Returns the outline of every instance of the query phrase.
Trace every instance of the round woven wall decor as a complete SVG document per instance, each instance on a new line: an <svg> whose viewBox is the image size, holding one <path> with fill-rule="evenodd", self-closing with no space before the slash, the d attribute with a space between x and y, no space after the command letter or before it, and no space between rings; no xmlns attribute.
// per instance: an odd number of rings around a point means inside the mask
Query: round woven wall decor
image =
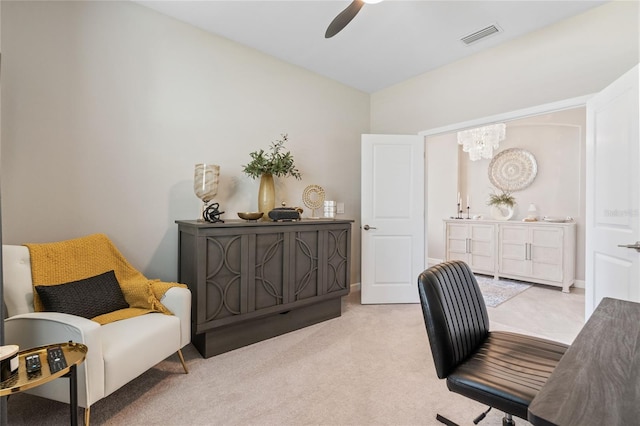
<svg viewBox="0 0 640 426"><path fill-rule="evenodd" d="M529 186L534 180L537 174L537 163L535 158L531 152L517 148L511 148L500 152L493 158L489 165L488 172L491 183L497 188L503 191L512 192L521 190Z"/></svg>

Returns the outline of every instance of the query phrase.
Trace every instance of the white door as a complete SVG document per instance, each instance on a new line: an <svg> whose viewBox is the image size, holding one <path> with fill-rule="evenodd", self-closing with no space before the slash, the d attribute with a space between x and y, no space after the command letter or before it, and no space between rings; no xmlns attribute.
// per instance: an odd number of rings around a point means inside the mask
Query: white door
<svg viewBox="0 0 640 426"><path fill-rule="evenodd" d="M640 253L636 249L619 246L633 245L640 240L640 175L638 171L640 166L639 105L639 69L638 65L587 102L586 229L586 269L585 273L586 301L585 317L589 317L604 296L640 302Z"/></svg>
<svg viewBox="0 0 640 426"><path fill-rule="evenodd" d="M425 151L423 138L416 135L362 135L361 156L362 160L361 177L361 244L361 303L366 304L391 303L418 303L417 277L425 268L425 223L424 178Z"/></svg>

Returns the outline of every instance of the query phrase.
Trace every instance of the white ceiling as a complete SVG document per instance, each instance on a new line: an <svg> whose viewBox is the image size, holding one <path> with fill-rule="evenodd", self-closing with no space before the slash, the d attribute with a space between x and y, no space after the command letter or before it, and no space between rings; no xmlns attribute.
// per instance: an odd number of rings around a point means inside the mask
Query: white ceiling
<svg viewBox="0 0 640 426"><path fill-rule="evenodd" d="M389 0L376 4L365 4L358 14L344 30L331 39L325 39L324 34L328 25L337 14L350 4L350 0L296 0L280 1L266 0L152 1L142 0L136 2L182 21L330 78L363 91L371 93L533 31L605 3L599 0L469 1L422 1ZM503 31L468 46L460 41L462 37L491 25L496 23Z"/></svg>

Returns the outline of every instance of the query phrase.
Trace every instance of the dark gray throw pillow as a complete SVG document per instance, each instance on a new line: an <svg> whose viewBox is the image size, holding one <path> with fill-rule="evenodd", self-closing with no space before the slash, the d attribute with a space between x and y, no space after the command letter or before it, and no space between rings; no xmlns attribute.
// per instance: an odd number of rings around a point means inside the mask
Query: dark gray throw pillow
<svg viewBox="0 0 640 426"><path fill-rule="evenodd" d="M63 284L47 286L41 285L35 287L44 307L45 311L66 313L90 319L100 315L129 307L125 299L113 269L111 271L92 277Z"/></svg>

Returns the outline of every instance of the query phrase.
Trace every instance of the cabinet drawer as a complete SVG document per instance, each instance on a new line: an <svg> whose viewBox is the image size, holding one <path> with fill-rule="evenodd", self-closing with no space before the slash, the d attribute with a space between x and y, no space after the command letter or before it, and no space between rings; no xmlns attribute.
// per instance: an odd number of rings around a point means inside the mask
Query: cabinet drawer
<svg viewBox="0 0 640 426"><path fill-rule="evenodd" d="M530 275L529 270L529 262L523 259L513 258L508 258L502 257L501 259L499 272L502 274L515 275L526 278Z"/></svg>
<svg viewBox="0 0 640 426"><path fill-rule="evenodd" d="M541 263L555 265L560 265L562 262L562 247L550 247L538 246L531 244L531 260L536 263Z"/></svg>
<svg viewBox="0 0 640 426"><path fill-rule="evenodd" d="M556 228L531 228L531 243L536 246L553 247L558 248L562 247L563 239L563 230Z"/></svg>
<svg viewBox="0 0 640 426"><path fill-rule="evenodd" d="M502 259L520 260L526 260L526 249L527 251L526 243L515 242L501 241L500 251L500 255Z"/></svg>
<svg viewBox="0 0 640 426"><path fill-rule="evenodd" d="M465 240L468 236L468 229L467 225L461 225L452 224L448 225L448 237L452 239L460 239Z"/></svg>
<svg viewBox="0 0 640 426"><path fill-rule="evenodd" d="M470 253L477 254L485 256L489 256L493 257L493 240L482 241L484 240L469 240L470 249Z"/></svg>
<svg viewBox="0 0 640 426"><path fill-rule="evenodd" d="M513 226L501 225L501 242L504 243L508 242L519 243L524 243L528 241L529 230L527 227L517 226Z"/></svg>
<svg viewBox="0 0 640 426"><path fill-rule="evenodd" d="M466 253L467 249L467 240L465 239L449 239L448 244L448 248L451 253Z"/></svg>
<svg viewBox="0 0 640 426"><path fill-rule="evenodd" d="M472 269L480 272L484 272L493 273L495 268L494 261L495 258L491 255L481 254L471 254L468 261Z"/></svg>
<svg viewBox="0 0 640 426"><path fill-rule="evenodd" d="M447 260L449 261L454 260L458 260L466 262L468 262L468 256L467 254L463 252L459 253L455 252L449 252L447 255Z"/></svg>
<svg viewBox="0 0 640 426"><path fill-rule="evenodd" d="M494 238L495 232L495 228L491 225L487 226L483 225L472 225L470 231L470 238L473 240L489 241L492 242Z"/></svg>
<svg viewBox="0 0 640 426"><path fill-rule="evenodd" d="M545 280L558 282L560 283L564 280L562 275L563 271L561 265L554 263L540 263L532 262L532 276L536 277L536 278Z"/></svg>

